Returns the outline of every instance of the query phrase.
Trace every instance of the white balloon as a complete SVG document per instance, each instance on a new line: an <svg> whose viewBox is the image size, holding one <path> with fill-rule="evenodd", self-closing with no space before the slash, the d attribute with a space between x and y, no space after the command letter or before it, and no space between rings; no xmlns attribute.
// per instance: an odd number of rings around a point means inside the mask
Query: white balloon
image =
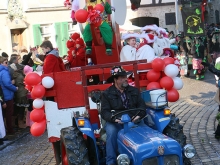
<svg viewBox="0 0 220 165"><path fill-rule="evenodd" d="M177 90L179 90L183 88L183 84L184 85L182 80L178 77L174 77L173 79L174 83L173 89L174 88Z"/></svg>
<svg viewBox="0 0 220 165"><path fill-rule="evenodd" d="M42 81L42 85L46 88L48 89L53 87L54 85L54 81L51 77L47 76L43 78Z"/></svg>
<svg viewBox="0 0 220 165"><path fill-rule="evenodd" d="M35 99L33 102L33 107L37 109L39 109L43 107L44 103L45 102L41 99Z"/></svg>
<svg viewBox="0 0 220 165"><path fill-rule="evenodd" d="M168 77L172 77L173 78L177 76L179 72L179 70L177 66L173 64L170 64L165 67L164 72Z"/></svg>

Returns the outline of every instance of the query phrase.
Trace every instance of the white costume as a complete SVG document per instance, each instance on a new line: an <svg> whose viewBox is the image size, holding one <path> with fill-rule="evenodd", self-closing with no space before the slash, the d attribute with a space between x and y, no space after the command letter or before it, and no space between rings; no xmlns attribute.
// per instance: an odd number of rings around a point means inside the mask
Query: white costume
<svg viewBox="0 0 220 165"><path fill-rule="evenodd" d="M166 48L170 48L171 42L175 42L175 39L173 40L168 39L168 34L165 29L164 29L160 27L159 26L156 32L160 37L156 39L156 40L153 45L153 46L156 56L162 56L164 51L163 49Z"/></svg>
<svg viewBox="0 0 220 165"><path fill-rule="evenodd" d="M140 37L144 39L144 43L141 43L141 45L138 49L136 54L137 60L141 60L146 59L148 63L152 62L155 58L155 55L154 50L151 46L147 45L150 44L154 42L156 38L157 37L151 34L145 33L144 32L140 35L142 36Z"/></svg>
<svg viewBox="0 0 220 165"><path fill-rule="evenodd" d="M120 53L120 62L131 61L137 60L136 57L136 48L129 45L125 45L122 49ZM127 33L122 35L122 40L126 40L130 38L139 38L140 36L139 34L135 33Z"/></svg>
<svg viewBox="0 0 220 165"><path fill-rule="evenodd" d="M127 45L123 47L120 53L120 62L131 61L137 60L136 59L136 48L133 47L129 45Z"/></svg>

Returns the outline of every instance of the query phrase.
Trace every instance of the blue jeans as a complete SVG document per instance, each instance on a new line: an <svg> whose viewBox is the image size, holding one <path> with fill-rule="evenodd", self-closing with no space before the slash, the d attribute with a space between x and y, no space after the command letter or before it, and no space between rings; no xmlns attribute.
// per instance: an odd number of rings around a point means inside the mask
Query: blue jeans
<svg viewBox="0 0 220 165"><path fill-rule="evenodd" d="M118 132L122 129L124 125L122 124L108 122L107 121L104 127L104 128L106 132L107 137L106 142L106 165L110 165L112 164L117 165L116 161L117 157L118 146L117 145L117 138ZM145 125L142 119L141 122L137 124L140 126L141 126Z"/></svg>

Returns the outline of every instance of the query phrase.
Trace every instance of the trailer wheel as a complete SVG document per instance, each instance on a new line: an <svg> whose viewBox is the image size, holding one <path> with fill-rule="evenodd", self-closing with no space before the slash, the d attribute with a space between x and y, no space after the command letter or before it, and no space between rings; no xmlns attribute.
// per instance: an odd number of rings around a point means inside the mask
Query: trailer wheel
<svg viewBox="0 0 220 165"><path fill-rule="evenodd" d="M62 161L62 165L90 165L89 161L88 150L86 146L86 144L82 134L76 127L69 127L61 129L61 151Z"/></svg>
<svg viewBox="0 0 220 165"><path fill-rule="evenodd" d="M175 140L180 144L182 148L186 145L186 137L183 132L183 126L179 124L179 119L175 117L175 114L172 114L171 117L170 123L167 125L163 132L163 134L164 134ZM183 164L186 165L192 165L191 161L183 155Z"/></svg>

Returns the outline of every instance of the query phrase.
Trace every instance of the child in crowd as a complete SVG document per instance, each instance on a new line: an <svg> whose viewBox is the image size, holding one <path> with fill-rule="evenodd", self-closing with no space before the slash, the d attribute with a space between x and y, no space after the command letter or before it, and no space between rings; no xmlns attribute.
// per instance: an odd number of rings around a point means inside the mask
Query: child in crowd
<svg viewBox="0 0 220 165"><path fill-rule="evenodd" d="M43 42L40 47L41 47L43 52L44 52L45 56L43 68L43 73L45 74L49 74L49 73L65 71L65 67L63 61L59 56L59 54L58 50L54 49L52 43L49 41L47 40Z"/></svg>

